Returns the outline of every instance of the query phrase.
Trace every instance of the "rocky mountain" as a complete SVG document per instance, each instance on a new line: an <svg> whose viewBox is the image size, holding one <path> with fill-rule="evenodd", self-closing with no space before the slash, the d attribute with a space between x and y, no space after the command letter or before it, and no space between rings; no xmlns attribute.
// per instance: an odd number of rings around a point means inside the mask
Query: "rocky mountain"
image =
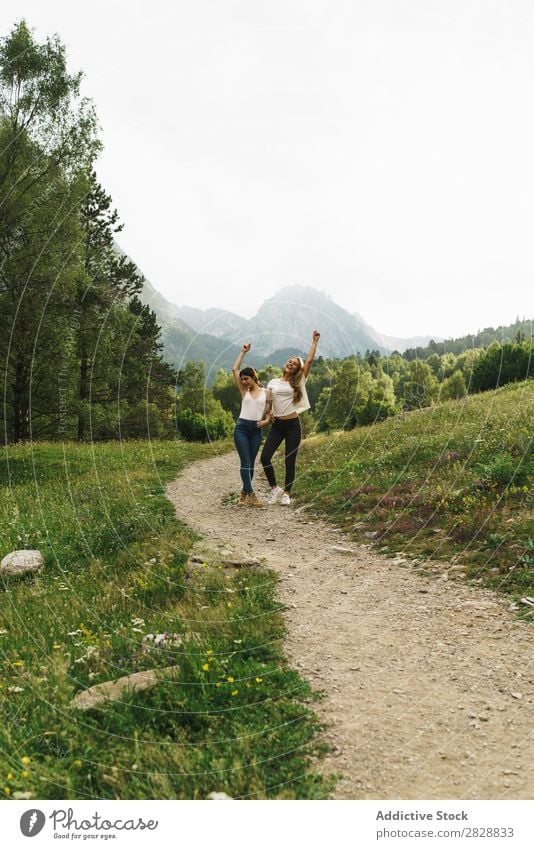
<svg viewBox="0 0 534 849"><path fill-rule="evenodd" d="M154 310L162 330L163 352L166 360L179 369L189 360L198 360L204 362L209 383L219 368L229 369L234 363L242 343L234 344L225 339L211 333L200 331L204 324L200 319L196 321L197 329L182 319L182 309L169 301L156 290L149 280L145 278L140 298ZM192 310L201 314L210 311ZM205 324L209 325L209 318Z"/></svg>
<svg viewBox="0 0 534 849"><path fill-rule="evenodd" d="M239 346L245 339L252 342L255 352L265 358L276 353L291 351L307 351L313 328L318 326L322 331L321 352L324 357L342 357L369 349L379 350L384 353L428 343L432 337L416 337L405 339L386 336L376 331L357 313L352 314L334 302L330 296L312 287L293 285L281 289L273 296L264 302L254 317L247 320L234 313L216 308L202 309L170 304L164 298L166 312L175 316L197 332L223 338Z"/></svg>
<svg viewBox="0 0 534 849"><path fill-rule="evenodd" d="M202 309L185 306L178 307L174 306L175 315L183 320L193 329L198 332L208 333L217 337L229 337L238 332L246 320L243 317L228 311L216 308Z"/></svg>
<svg viewBox="0 0 534 849"><path fill-rule="evenodd" d="M306 351L310 346L312 329L317 328L321 331L321 355L328 357L341 357L375 348L382 348L361 320L338 305L326 294L311 287L295 285L283 288L263 303L257 314L240 328L240 334L245 335L262 354L269 354L278 349L296 348Z"/></svg>
<svg viewBox="0 0 534 849"><path fill-rule="evenodd" d="M312 330L317 327L321 332L320 354L326 357L343 357L370 349L385 353L428 344L432 337L428 336L405 339L383 335L367 324L361 315L349 312L334 302L329 295L312 287L297 285L284 287L263 303L255 316L248 320L232 312L216 308L201 309L187 306L178 306L168 300L145 278L141 299L154 310L161 325L165 357L179 368L189 360L203 360L207 373L213 375L218 368L229 369L233 363L243 341L252 341L256 365L260 367L269 363L279 365L292 353L305 354L309 348ZM441 341L438 337L433 337L436 342ZM123 253L117 244L116 249Z"/></svg>

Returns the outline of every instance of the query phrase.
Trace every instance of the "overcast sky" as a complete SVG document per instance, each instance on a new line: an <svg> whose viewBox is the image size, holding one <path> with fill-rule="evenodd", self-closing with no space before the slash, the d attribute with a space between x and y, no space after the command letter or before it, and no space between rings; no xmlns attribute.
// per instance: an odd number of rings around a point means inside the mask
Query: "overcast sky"
<svg viewBox="0 0 534 849"><path fill-rule="evenodd" d="M96 169L126 225L120 241L158 290L176 304L225 307L248 317L280 287L295 283L315 286L383 332L403 336L415 334L457 335L534 314L534 114L532 103L534 72L534 5L528 0L239 0L118 1L3 0L0 10L2 35L23 15L40 39L56 31L67 46L70 68L85 71L84 93L96 101L105 149Z"/></svg>

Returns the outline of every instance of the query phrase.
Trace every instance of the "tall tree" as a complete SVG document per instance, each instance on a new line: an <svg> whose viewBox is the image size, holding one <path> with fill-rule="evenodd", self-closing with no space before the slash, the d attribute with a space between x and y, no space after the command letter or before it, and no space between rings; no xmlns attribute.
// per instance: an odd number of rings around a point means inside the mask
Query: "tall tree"
<svg viewBox="0 0 534 849"><path fill-rule="evenodd" d="M97 357L97 349L103 345L103 336L113 332L114 318L118 318L116 307L127 304L128 299L142 289L143 280L134 263L118 250L115 244L115 235L123 229L117 210L112 207L112 200L99 183L94 170L87 176L87 190L81 210L82 225L84 230L84 273L79 276L76 294L76 310L78 318L78 356L79 366L77 438L84 440L87 434L90 395L94 403L98 396L103 404L116 399L112 392L106 397L106 374L108 365L102 356ZM118 352L119 360L123 353Z"/></svg>
<svg viewBox="0 0 534 849"><path fill-rule="evenodd" d="M56 378L53 414L49 400L47 409L39 409L40 396L51 396L54 366L70 356L66 324L73 305L74 278L80 263L78 216L81 187L80 174L86 171L99 150L94 109L90 101L80 97L81 74L69 75L66 66L65 49L57 37L40 44L35 40L26 23L21 20L0 43L0 307L1 362L4 387L4 427L6 438L17 441L28 437L34 417L39 431L63 416Z"/></svg>

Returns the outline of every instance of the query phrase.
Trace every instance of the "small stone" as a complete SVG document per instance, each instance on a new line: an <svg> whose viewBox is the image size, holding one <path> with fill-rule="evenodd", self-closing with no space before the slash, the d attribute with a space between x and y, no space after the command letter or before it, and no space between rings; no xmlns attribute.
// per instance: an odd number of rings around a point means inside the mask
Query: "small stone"
<svg viewBox="0 0 534 849"><path fill-rule="evenodd" d="M523 697L522 693L516 692L512 692L511 694L512 698L519 700Z"/></svg>
<svg viewBox="0 0 534 849"><path fill-rule="evenodd" d="M125 694L132 691L136 692L152 688L164 678L168 679L178 671L178 666L146 670L121 677L121 678L99 684L77 693L71 702L71 706L80 710L89 710L107 701L118 701Z"/></svg>
<svg viewBox="0 0 534 849"><path fill-rule="evenodd" d="M16 550L10 553L3 558L0 564L0 575L4 577L18 577L28 574L40 572L44 566L43 556L39 550L31 550Z"/></svg>
<svg viewBox="0 0 534 849"><path fill-rule="evenodd" d="M212 792L205 798L208 800L233 800L233 798L224 792Z"/></svg>
<svg viewBox="0 0 534 849"><path fill-rule="evenodd" d="M356 553L355 549L340 545L332 545L334 546L329 546L328 550L333 553L345 555L355 554Z"/></svg>
<svg viewBox="0 0 534 849"><path fill-rule="evenodd" d="M372 531L368 532L365 532L364 535L367 539L374 539L378 536L378 532L376 531Z"/></svg>

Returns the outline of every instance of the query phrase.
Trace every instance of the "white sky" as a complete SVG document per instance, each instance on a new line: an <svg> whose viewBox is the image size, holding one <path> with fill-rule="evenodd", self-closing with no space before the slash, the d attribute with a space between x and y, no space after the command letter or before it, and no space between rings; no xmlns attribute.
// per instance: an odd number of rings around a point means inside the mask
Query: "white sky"
<svg viewBox="0 0 534 849"><path fill-rule="evenodd" d="M203 307L218 306L249 316L281 286L300 282L327 291L342 307L358 312L379 331L401 336L426 333L450 337L534 314L534 114L532 102L534 75L534 5L524 0L236 0L118 1L2 0L0 30L3 35L23 15L40 39L56 31L67 46L71 69L85 72L84 92L96 102L106 149L96 169L126 225L120 241L158 290L175 303Z"/></svg>

